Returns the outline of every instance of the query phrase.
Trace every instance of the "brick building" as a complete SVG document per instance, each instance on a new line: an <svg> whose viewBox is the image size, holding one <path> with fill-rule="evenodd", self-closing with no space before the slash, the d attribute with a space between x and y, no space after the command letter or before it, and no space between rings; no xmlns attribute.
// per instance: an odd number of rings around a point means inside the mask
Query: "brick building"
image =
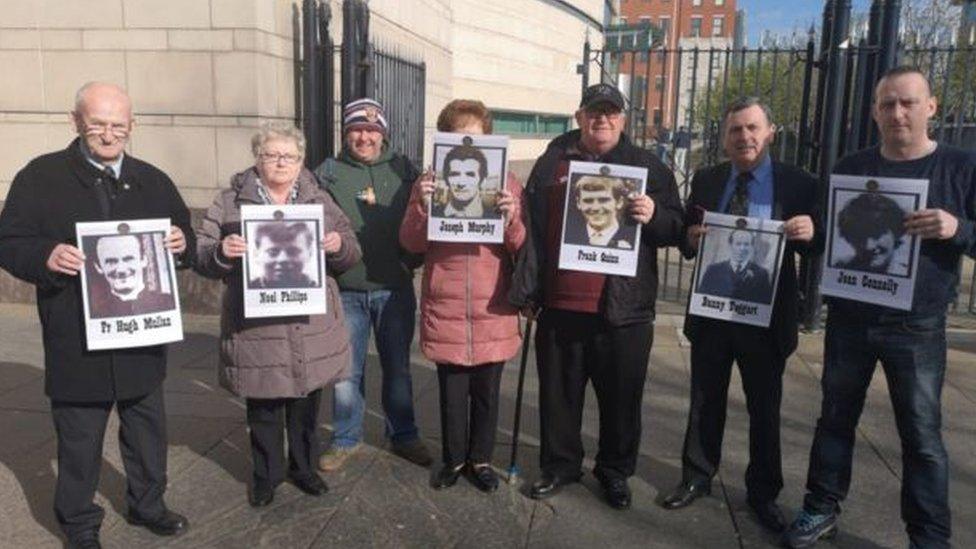
<svg viewBox="0 0 976 549"><path fill-rule="evenodd" d="M641 116L645 116L650 138L659 129L670 129L684 125L692 81L693 54L686 52L697 47L703 50L732 48L736 25L736 0L620 0L619 23L628 25L649 23L660 30L661 40L652 44L650 51L622 54L615 60L621 88L638 105L643 105ZM701 55L694 76L696 82L705 82L708 77L708 55ZM725 55L714 55L712 59L713 78L722 71ZM682 50L679 63L678 49Z"/></svg>

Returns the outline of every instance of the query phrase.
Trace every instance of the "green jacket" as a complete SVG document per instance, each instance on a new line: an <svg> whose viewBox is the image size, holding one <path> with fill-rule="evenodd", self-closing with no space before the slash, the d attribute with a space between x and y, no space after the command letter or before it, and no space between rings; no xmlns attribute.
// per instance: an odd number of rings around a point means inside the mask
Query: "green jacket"
<svg viewBox="0 0 976 549"><path fill-rule="evenodd" d="M329 158L314 170L321 186L329 192L348 218L362 249L362 258L356 265L335 278L341 290L372 290L398 288L412 283L413 270L422 263L422 257L407 253L400 247L398 235L413 184L419 173L406 157L391 151L387 145L377 160L369 165L353 159L344 149L336 159ZM358 196L370 185L373 189L376 201L372 206Z"/></svg>

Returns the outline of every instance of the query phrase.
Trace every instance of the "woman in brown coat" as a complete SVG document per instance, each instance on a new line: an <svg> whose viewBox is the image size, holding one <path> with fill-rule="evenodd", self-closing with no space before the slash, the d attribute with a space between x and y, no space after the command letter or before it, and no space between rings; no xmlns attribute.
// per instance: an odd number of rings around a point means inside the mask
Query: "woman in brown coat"
<svg viewBox="0 0 976 549"><path fill-rule="evenodd" d="M219 377L222 386L246 400L253 464L253 481L249 503L257 508L272 503L275 487L287 477L302 491L318 497L328 488L313 469L317 451L316 422L323 387L347 376L350 362L349 339L335 281L331 275L346 270L359 261L362 253L347 219L328 194L320 190L313 175L302 167L305 145L303 134L291 125L273 124L266 126L251 139L256 165L232 177L230 188L221 191L209 209L199 231L196 269L206 277L223 279ZM325 216L322 245L326 253L328 314L320 315L245 319L243 311L243 285L241 260L248 246L240 234L240 206L247 204L322 204ZM286 425L288 440L288 465L286 474L283 441Z"/></svg>

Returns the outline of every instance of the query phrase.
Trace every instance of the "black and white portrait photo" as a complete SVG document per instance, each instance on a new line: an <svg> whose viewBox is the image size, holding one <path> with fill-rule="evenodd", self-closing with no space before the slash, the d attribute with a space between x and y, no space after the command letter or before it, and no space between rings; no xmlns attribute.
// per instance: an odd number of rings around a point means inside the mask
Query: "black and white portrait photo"
<svg viewBox="0 0 976 549"><path fill-rule="evenodd" d="M251 221L247 227L249 248L250 277L247 284L249 289L262 288L315 288L321 284L321 271L318 263L317 244L317 221Z"/></svg>
<svg viewBox="0 0 976 549"><path fill-rule="evenodd" d="M428 224L428 239L440 241L502 243L504 224L501 213L497 206L498 195L503 188L507 171L508 136L436 133L433 142L435 189L430 205L430 220Z"/></svg>
<svg viewBox="0 0 976 549"><path fill-rule="evenodd" d="M182 339L178 292L175 275L175 264L171 255L163 246L170 224L165 220L136 220L117 222L78 223L76 227L77 237L86 259L82 278L89 350L133 347L163 343Z"/></svg>
<svg viewBox="0 0 976 549"><path fill-rule="evenodd" d="M644 192L647 174L647 169L631 166L572 161L567 175L559 260L559 268L563 269L629 276L635 276L640 236L640 227L627 212L631 197Z"/></svg>
<svg viewBox="0 0 976 549"><path fill-rule="evenodd" d="M325 255L322 247L324 212L320 205L313 204L285 205L241 205L242 234L246 243L243 278L244 318L275 317L326 313L325 268Z"/></svg>
<svg viewBox="0 0 976 549"><path fill-rule="evenodd" d="M628 196L636 189L638 182L619 177L584 174L579 174L571 183L571 208L567 210L565 241L572 244L623 249L634 249L637 224L625 214Z"/></svg>
<svg viewBox="0 0 976 549"><path fill-rule="evenodd" d="M757 258L757 248L762 249L768 257L769 243L759 241L762 234L744 229L720 230L716 229L716 233L725 232L726 252L718 256L727 258L707 265L699 281L698 292L711 295L758 303L771 303L772 291L772 279L770 270L763 263L761 258Z"/></svg>
<svg viewBox="0 0 976 549"><path fill-rule="evenodd" d="M907 310L911 308L920 239L907 234L904 222L909 214L926 206L928 181L920 180L832 175L828 195L827 246L821 288L824 295L834 296Z"/></svg>
<svg viewBox="0 0 976 549"><path fill-rule="evenodd" d="M98 318L127 316L161 311L174 308L174 297L169 280L160 274L159 259L168 260L163 251L165 232L95 236L83 237L82 247L87 257L94 259L85 265L91 280L88 289L91 317Z"/></svg>
<svg viewBox="0 0 976 549"><path fill-rule="evenodd" d="M837 196L838 213L835 219L835 234L839 237L832 245L831 267L851 270L908 277L910 273L910 239L904 227L905 216L915 209L915 195L889 195L876 192L862 192L838 191Z"/></svg>
<svg viewBox="0 0 976 549"><path fill-rule="evenodd" d="M768 326L775 295L778 272L785 247L781 221L739 217L706 211L703 223L707 230L700 244L693 284L693 295L688 309L691 314L761 326Z"/></svg>

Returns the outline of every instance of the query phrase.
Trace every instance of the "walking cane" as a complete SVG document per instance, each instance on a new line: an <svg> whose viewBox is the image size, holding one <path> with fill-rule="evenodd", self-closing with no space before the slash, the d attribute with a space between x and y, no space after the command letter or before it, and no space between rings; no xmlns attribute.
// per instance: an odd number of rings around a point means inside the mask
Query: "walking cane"
<svg viewBox="0 0 976 549"><path fill-rule="evenodd" d="M516 462L517 458L519 436L522 404L522 400L526 367L530 345L533 322L533 317L528 317L526 321L525 332L522 349L517 390L513 431L512 438L512 446L510 464L508 470L508 480L509 484L513 484L518 481L519 469Z"/></svg>

